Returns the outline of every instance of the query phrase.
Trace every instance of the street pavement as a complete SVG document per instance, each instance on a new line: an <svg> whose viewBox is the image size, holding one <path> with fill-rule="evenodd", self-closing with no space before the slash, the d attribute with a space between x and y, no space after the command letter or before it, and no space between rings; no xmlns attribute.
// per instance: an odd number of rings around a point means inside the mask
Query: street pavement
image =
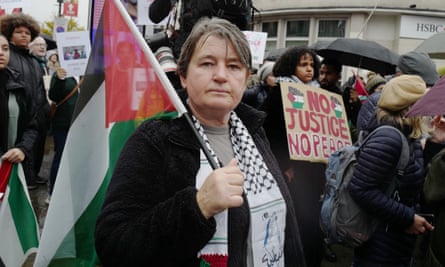
<svg viewBox="0 0 445 267"><path fill-rule="evenodd" d="M54 147L52 137L49 135L46 141L44 156L42 165L40 171L39 176L43 178L48 180L48 184L38 184L37 188L29 191L31 200L36 214L37 219L39 224L40 230L42 230L48 208L48 204L46 204L46 200L48 196L49 182L50 172L52 160L54 153Z"/></svg>

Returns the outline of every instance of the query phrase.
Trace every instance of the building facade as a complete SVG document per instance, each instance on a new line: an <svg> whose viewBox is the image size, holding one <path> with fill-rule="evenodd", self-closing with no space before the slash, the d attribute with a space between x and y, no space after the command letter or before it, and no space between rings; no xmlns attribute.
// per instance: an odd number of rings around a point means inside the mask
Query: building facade
<svg viewBox="0 0 445 267"><path fill-rule="evenodd" d="M309 1L283 0L252 0L255 8L253 23L253 31L268 32L266 51L276 48L290 47L296 45L311 45L318 41L329 41L340 37L372 40L399 54L405 53L413 50L425 39L440 31L445 31L445 0L425 0L421 1L389 0L385 1L379 0L313 0Z"/></svg>

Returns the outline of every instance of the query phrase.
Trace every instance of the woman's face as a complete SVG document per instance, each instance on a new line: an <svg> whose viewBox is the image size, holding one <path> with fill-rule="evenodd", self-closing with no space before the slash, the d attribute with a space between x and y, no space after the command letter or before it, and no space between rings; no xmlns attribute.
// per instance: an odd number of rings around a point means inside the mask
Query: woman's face
<svg viewBox="0 0 445 267"><path fill-rule="evenodd" d="M54 63L58 61L58 57L57 54L55 54L51 55L52 56L48 59L53 62L54 62Z"/></svg>
<svg viewBox="0 0 445 267"><path fill-rule="evenodd" d="M314 65L315 63L313 58L311 54L307 53L300 57L299 61L296 66L295 71L295 76L297 76L303 83L307 83L313 80L314 76Z"/></svg>
<svg viewBox="0 0 445 267"><path fill-rule="evenodd" d="M189 99L189 105L195 115L202 121L202 119L214 122L227 122L229 113L239 104L246 86L249 73L247 66L243 65L232 44L224 39L217 36L210 36L202 43L199 41L191 58L187 71L186 77L181 76L181 83L188 93Z"/></svg>
<svg viewBox="0 0 445 267"><path fill-rule="evenodd" d="M8 65L10 52L9 51L9 46L8 42L6 38L2 36L0 36L0 69L5 69L7 65Z"/></svg>
<svg viewBox="0 0 445 267"><path fill-rule="evenodd" d="M23 48L28 48L28 46L31 41L31 34L30 30L27 27L21 26L15 28L12 34L11 41L14 44L18 47Z"/></svg>

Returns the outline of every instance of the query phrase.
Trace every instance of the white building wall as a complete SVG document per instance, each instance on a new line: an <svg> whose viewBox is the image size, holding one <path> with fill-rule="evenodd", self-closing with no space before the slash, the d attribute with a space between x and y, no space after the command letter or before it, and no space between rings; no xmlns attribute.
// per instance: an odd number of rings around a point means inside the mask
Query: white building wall
<svg viewBox="0 0 445 267"><path fill-rule="evenodd" d="M352 38L358 38L375 41L397 53L402 54L414 50L427 36L431 36L435 32L425 32L411 35L415 37L400 37L401 29L415 31L415 29L406 29L416 27L406 23L408 17L415 25L417 17L419 23L430 22L441 27L441 31L445 31L445 0L385 0L314 0L253 0L253 5L260 11L255 13L254 24L254 30L262 31L262 22L278 21L278 31L276 48L285 47L286 39L286 24L288 20L303 19L310 19L310 34L307 41L309 45L313 44L319 39L317 35L318 20L323 18L346 19L345 37ZM445 65L445 61L434 60L438 66ZM403 16L405 19L405 24L401 23Z"/></svg>

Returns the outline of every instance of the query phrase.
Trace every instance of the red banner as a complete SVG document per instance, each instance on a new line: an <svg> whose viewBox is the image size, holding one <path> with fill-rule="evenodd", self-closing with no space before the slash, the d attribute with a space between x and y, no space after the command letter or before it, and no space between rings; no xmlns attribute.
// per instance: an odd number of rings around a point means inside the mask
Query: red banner
<svg viewBox="0 0 445 267"><path fill-rule="evenodd" d="M65 2L63 6L63 15L66 16L77 17L78 15L78 5L77 3L69 2Z"/></svg>
<svg viewBox="0 0 445 267"><path fill-rule="evenodd" d="M148 61L134 36L126 22L115 6L113 0L105 4L104 13L104 51L105 73L106 101L106 115L107 125L112 122L135 120L142 120L159 115L167 111L175 111L159 79L151 65Z"/></svg>

